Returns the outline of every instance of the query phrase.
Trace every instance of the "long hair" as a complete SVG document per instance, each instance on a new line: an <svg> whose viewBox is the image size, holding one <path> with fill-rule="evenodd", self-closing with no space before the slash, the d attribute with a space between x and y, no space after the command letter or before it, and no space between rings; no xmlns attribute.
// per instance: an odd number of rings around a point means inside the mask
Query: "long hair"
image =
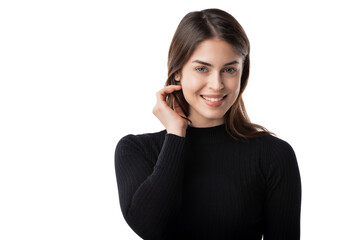
<svg viewBox="0 0 360 240"><path fill-rule="evenodd" d="M239 94L235 102L224 115L224 120L227 133L236 140L258 137L270 134L276 135L260 125L251 122L246 111L242 96L248 82L250 65L250 44L246 34L242 27L234 17L225 11L218 9L206 9L201 11L196 11L186 14L179 24L171 42L168 55L168 78L165 85L177 85L175 78L175 74L180 74L183 67L189 59L197 47L202 41L213 38L218 38L225 41L234 47L239 55L244 58ZM186 116L185 118L191 122L187 117L189 116L189 105L185 99L182 90L169 94L166 101L169 107L173 109L173 100L176 100Z"/></svg>

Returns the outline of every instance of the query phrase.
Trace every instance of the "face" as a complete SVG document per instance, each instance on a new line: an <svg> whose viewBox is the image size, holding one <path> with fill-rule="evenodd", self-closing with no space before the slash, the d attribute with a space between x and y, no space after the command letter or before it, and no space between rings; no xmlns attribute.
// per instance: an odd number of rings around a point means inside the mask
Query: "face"
<svg viewBox="0 0 360 240"><path fill-rule="evenodd" d="M180 81L185 99L189 105L189 118L192 122L192 126L197 127L208 127L217 126L224 123L224 115L234 103L238 96L240 89L240 82L243 64L243 58L236 53L235 49L231 45L224 41L219 39L209 39L200 43L190 58L182 68L181 74L175 76L175 80Z"/></svg>

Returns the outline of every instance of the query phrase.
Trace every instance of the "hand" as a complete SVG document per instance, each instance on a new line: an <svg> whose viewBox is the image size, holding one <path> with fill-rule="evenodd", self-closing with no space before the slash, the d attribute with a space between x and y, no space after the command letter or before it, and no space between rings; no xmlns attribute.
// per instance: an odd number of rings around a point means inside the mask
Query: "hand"
<svg viewBox="0 0 360 240"><path fill-rule="evenodd" d="M187 120L181 117L185 115L176 101L173 102L174 110L169 107L166 102L166 96L171 93L175 91L179 91L181 89L181 85L168 85L156 93L157 100L156 104L153 109L153 114L159 119L166 129L167 133L171 133L180 136L185 137L188 124Z"/></svg>

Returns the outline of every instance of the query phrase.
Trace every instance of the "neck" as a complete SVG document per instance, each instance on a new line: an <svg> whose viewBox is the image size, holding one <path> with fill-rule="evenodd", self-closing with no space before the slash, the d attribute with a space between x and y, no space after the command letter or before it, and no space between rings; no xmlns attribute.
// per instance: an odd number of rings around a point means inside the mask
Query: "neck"
<svg viewBox="0 0 360 240"><path fill-rule="evenodd" d="M224 123L214 126L206 127L202 127L188 126L186 134L186 137L189 142L196 144L207 144L218 143L232 141L234 140L228 134Z"/></svg>
<svg viewBox="0 0 360 240"><path fill-rule="evenodd" d="M190 127L201 128L205 128L217 126L224 124L224 118L220 119L209 120L205 121L193 121L190 116L189 118L191 121Z"/></svg>

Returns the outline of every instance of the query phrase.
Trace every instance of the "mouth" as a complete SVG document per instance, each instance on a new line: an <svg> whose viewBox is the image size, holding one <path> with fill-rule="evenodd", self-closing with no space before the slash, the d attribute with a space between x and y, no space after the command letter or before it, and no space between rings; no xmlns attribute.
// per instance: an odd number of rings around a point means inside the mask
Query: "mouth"
<svg viewBox="0 0 360 240"><path fill-rule="evenodd" d="M202 98L208 101L213 102L219 102L226 98L228 96L226 95L225 95L221 97L207 97L203 95L200 95Z"/></svg>

